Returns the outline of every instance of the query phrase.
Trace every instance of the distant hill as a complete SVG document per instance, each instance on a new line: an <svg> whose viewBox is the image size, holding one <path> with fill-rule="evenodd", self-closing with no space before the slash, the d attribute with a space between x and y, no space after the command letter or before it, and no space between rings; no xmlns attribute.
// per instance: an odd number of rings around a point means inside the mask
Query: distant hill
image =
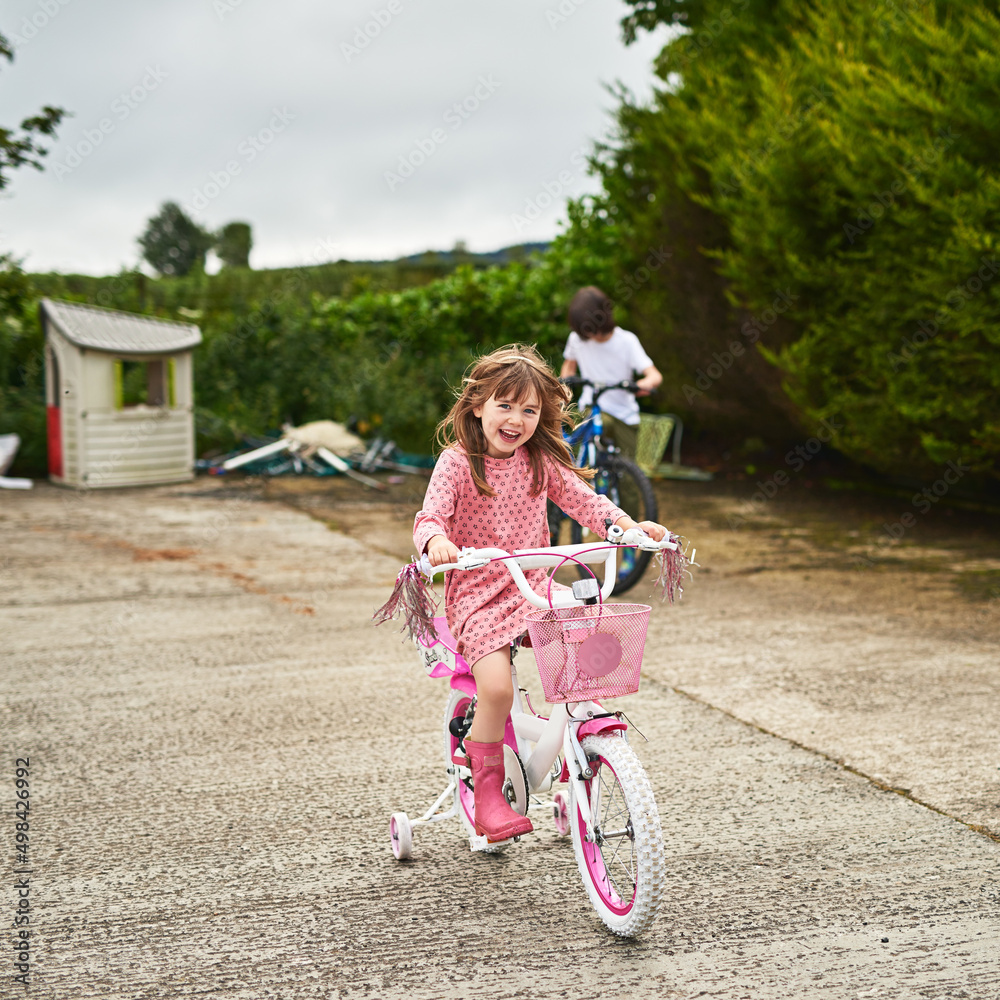
<svg viewBox="0 0 1000 1000"><path fill-rule="evenodd" d="M307 298L311 295L349 300L360 294L399 291L423 286L450 275L462 264L479 271L546 253L549 243L532 243L505 247L488 253L474 253L457 248L447 251L427 251L394 260L368 261L339 261L284 268L224 270L211 276L199 271L183 277L152 278L140 271L124 271L116 275L99 276L53 273L27 275L35 296L93 304L138 313L210 324L212 315L240 316L264 304L265 309L288 297Z"/></svg>
<svg viewBox="0 0 1000 1000"><path fill-rule="evenodd" d="M462 250L434 251L430 250L398 259L395 263L417 264L435 263L453 267L463 263L470 263L477 267L484 267L507 264L515 260L522 260L534 253L545 253L551 244L547 242L537 242L510 246L486 253L474 253Z"/></svg>
<svg viewBox="0 0 1000 1000"><path fill-rule="evenodd" d="M392 260L340 260L294 267L225 270L214 275L195 273L181 278L152 278L139 271L124 271L116 275L99 276L55 273L30 274L29 278L38 294L143 312L151 307L150 296L157 312L174 300L200 299L210 287L215 289L215 299L224 299L233 294L244 299L269 295L286 286L290 278L303 279L311 292L348 298L363 291L388 291L420 286L445 276L461 265L470 265L477 271L546 253L551 243L537 242L506 247L486 253L474 253L457 248L446 251L430 250Z"/></svg>

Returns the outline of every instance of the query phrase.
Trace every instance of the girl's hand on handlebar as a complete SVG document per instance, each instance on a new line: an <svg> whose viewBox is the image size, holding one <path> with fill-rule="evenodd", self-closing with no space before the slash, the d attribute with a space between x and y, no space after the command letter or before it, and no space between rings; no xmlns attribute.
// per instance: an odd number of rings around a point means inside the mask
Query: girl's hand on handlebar
<svg viewBox="0 0 1000 1000"><path fill-rule="evenodd" d="M617 520L616 525L626 531L633 528L637 528L649 535L653 540L658 542L663 540L667 535L667 529L663 526L655 522L650 521L636 522L631 518L626 516Z"/></svg>
<svg viewBox="0 0 1000 1000"><path fill-rule="evenodd" d="M426 554L431 566L435 566L457 562L459 555L459 550L446 536L438 534L432 537L426 547Z"/></svg>
<svg viewBox="0 0 1000 1000"><path fill-rule="evenodd" d="M667 534L667 529L663 526L655 522L649 521L641 521L637 526L644 531L655 541L662 541Z"/></svg>

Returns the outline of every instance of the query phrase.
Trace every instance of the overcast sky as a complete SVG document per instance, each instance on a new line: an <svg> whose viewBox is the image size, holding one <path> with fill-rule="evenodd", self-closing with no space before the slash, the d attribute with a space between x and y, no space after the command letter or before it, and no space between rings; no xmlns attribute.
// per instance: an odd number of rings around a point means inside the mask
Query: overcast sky
<svg viewBox="0 0 1000 1000"><path fill-rule="evenodd" d="M110 273L139 261L136 238L164 200L176 200L208 229L241 219L254 227L253 267L268 267L334 259L385 259L465 241L476 252L553 237L566 196L596 189L582 163L594 140L607 135L615 102L604 86L619 80L642 98L650 96L653 59L668 37L665 30L625 48L618 24L627 8L616 0L241 0L3 0L0 29L16 47L15 61L0 70L0 124L10 127L47 103L74 113L62 124L43 173L22 167L0 197L0 252L13 252L31 271Z"/></svg>

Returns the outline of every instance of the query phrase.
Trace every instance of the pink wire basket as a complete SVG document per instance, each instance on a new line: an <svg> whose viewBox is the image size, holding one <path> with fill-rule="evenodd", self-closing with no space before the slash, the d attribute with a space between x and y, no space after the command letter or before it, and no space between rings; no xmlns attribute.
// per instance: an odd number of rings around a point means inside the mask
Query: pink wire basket
<svg viewBox="0 0 1000 1000"><path fill-rule="evenodd" d="M617 603L538 610L527 613L526 623L546 699L550 704L617 697L637 692L650 610L648 605Z"/></svg>

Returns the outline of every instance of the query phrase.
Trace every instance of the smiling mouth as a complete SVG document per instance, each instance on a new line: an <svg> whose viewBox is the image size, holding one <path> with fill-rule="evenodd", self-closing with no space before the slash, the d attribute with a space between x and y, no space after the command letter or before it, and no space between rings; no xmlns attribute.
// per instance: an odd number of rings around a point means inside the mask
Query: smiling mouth
<svg viewBox="0 0 1000 1000"><path fill-rule="evenodd" d="M517 440L521 436L520 432L516 432L502 429L499 432L500 437L505 441L511 443Z"/></svg>

